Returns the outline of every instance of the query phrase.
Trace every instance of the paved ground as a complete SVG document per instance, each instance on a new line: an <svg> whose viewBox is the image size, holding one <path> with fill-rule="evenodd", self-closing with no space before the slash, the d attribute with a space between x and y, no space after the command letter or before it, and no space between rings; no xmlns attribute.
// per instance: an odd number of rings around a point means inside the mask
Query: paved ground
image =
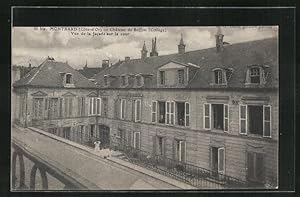
<svg viewBox="0 0 300 197"><path fill-rule="evenodd" d="M23 142L31 149L37 152L45 158L56 162L60 165L66 167L70 171L95 184L100 188L104 190L121 190L142 189L146 190L163 189L178 189L178 188L170 184L134 170L125 167L99 157L92 155L85 151L50 138L27 129L20 130L12 127L12 137ZM29 176L28 172L26 175Z"/></svg>

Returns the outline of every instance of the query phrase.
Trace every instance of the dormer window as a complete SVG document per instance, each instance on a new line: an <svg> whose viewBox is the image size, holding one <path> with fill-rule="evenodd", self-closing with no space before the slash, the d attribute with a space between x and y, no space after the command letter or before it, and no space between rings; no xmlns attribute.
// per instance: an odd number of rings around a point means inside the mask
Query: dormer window
<svg viewBox="0 0 300 197"><path fill-rule="evenodd" d="M72 82L71 83L72 79L72 74L66 74L66 84L71 84Z"/></svg>
<svg viewBox="0 0 300 197"><path fill-rule="evenodd" d="M260 82L260 69L257 67L253 67L255 68L251 68L250 71L250 82L254 84L254 83L259 84Z"/></svg>
<svg viewBox="0 0 300 197"><path fill-rule="evenodd" d="M180 84L184 84L185 82L184 74L184 70L183 69L179 69L178 72L178 83Z"/></svg>
<svg viewBox="0 0 300 197"><path fill-rule="evenodd" d="M136 86L139 87L143 85L143 77L141 75L137 75L135 76L136 80Z"/></svg>
<svg viewBox="0 0 300 197"><path fill-rule="evenodd" d="M123 87L128 85L128 76L124 75L121 75L120 79L121 81L121 86Z"/></svg>
<svg viewBox="0 0 300 197"><path fill-rule="evenodd" d="M122 87L123 86L127 85L126 84L126 80L125 76L121 76Z"/></svg>
<svg viewBox="0 0 300 197"><path fill-rule="evenodd" d="M227 71L225 69L217 68L218 69L214 69L213 72L213 84L222 85L226 85L227 83Z"/></svg>
<svg viewBox="0 0 300 197"><path fill-rule="evenodd" d="M159 78L160 82L160 85L164 85L165 83L165 71L159 71L160 80Z"/></svg>
<svg viewBox="0 0 300 197"><path fill-rule="evenodd" d="M252 65L254 66L249 66L246 73L246 85L252 85L250 84L257 85L264 85L266 83L267 77L269 73L266 72L266 70L268 67L268 65Z"/></svg>
<svg viewBox="0 0 300 197"><path fill-rule="evenodd" d="M108 76L106 74L104 77L104 86L108 86Z"/></svg>

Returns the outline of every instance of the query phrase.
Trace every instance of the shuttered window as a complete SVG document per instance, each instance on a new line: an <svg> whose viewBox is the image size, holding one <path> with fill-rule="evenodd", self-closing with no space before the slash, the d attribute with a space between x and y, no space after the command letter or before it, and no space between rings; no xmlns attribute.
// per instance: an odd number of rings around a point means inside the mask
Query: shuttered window
<svg viewBox="0 0 300 197"><path fill-rule="evenodd" d="M134 143L133 146L134 144L134 148L139 149L140 149L140 132L134 132L134 141L133 139Z"/></svg>
<svg viewBox="0 0 300 197"><path fill-rule="evenodd" d="M211 129L211 118L210 120L211 112L211 104L205 103L203 106L204 111L203 114L204 112L203 121L204 129L209 130Z"/></svg>
<svg viewBox="0 0 300 197"><path fill-rule="evenodd" d="M33 117L36 119L42 119L43 117L43 103L44 99L42 98L34 98L33 101Z"/></svg>

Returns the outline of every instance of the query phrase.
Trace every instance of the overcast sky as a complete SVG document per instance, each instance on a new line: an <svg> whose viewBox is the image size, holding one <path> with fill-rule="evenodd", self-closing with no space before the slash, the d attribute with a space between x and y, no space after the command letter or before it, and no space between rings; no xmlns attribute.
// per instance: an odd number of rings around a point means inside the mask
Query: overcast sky
<svg viewBox="0 0 300 197"><path fill-rule="evenodd" d="M55 27L57 28L46 27L42 29L31 27L14 27L12 30L12 64L28 66L29 62L34 66L38 66L48 56L54 57L58 61L67 61L73 68L82 68L85 64L87 60L88 67L95 67L100 66L103 59L109 59L112 64L120 59L123 60L125 56L129 56L134 59L140 57L140 51L145 40L148 51L148 57L151 50L151 39L157 36L157 47L159 55L163 55L177 52L177 47L182 33L186 47L186 51L190 51L195 50L213 47L215 46L215 39L216 27L153 27L151 30L146 27L115 27L118 31L110 27ZM273 37L277 37L278 31L278 27L221 27L224 37L224 41L228 42L231 44ZM108 35L105 33L112 33L112 35ZM119 35L114 35L117 31ZM126 34L121 36L121 32ZM138 30L133 28L139 28Z"/></svg>

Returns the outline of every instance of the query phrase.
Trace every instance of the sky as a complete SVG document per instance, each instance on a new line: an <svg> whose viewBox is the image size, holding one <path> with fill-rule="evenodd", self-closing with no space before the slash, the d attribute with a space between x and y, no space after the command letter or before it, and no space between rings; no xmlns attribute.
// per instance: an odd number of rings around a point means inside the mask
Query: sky
<svg viewBox="0 0 300 197"><path fill-rule="evenodd" d="M180 40L181 34L186 45L186 51L190 51L214 47L215 45L215 35L217 31L217 27L212 26L206 27L201 27L196 27L13 27L12 32L12 65L28 66L29 62L33 66L37 66L43 62L48 56L52 57L57 61L68 62L69 65L76 69L80 69L87 63L88 67L100 67L103 59L109 59L112 64L128 56L132 59L140 58L141 54L141 49L145 41L148 52L148 57L151 50L151 41L155 36L157 39L157 48L159 55L164 55L178 52L177 46ZM255 27L251 26L237 27L233 27L225 26L220 28L224 36L224 41L232 44L274 37L278 37L278 26L263 26Z"/></svg>

